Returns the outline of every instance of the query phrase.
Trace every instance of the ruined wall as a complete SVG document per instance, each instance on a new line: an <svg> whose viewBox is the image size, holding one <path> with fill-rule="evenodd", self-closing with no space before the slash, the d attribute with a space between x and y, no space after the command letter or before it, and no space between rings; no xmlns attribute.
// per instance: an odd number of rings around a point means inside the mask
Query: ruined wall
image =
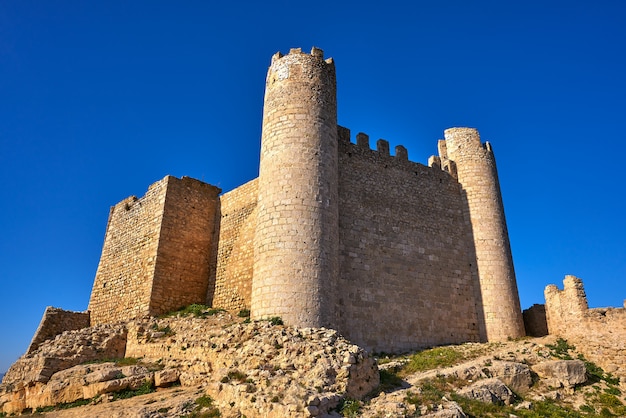
<svg viewBox="0 0 626 418"><path fill-rule="evenodd" d="M558 335L575 345L590 360L598 364L607 371L626 378L626 300L624 308L597 308L589 309L583 285L582 280L574 276L569 275L563 281L564 286L562 291L554 285L547 286L545 290L547 326L550 334Z"/></svg>
<svg viewBox="0 0 626 418"><path fill-rule="evenodd" d="M79 312L69 311L54 307L48 306L45 311L40 323L27 350L27 354L31 353L37 349L44 341L52 339L56 336L66 331L82 329L90 326L90 317L89 312Z"/></svg>
<svg viewBox="0 0 626 418"><path fill-rule="evenodd" d="M91 325L128 319L147 314L160 314L193 302L202 303L206 298L211 241L214 225L218 188L190 178L178 179L170 175L151 185L141 199L131 196L111 208L101 258L99 263L88 309L91 313Z"/></svg>
<svg viewBox="0 0 626 418"><path fill-rule="evenodd" d="M356 145L349 142L349 131L342 128L340 132L339 173L340 214L339 221L340 243L340 277L337 288L337 319L339 331L352 341L374 351L400 351L446 343L456 343L479 340L480 318L476 285L471 267L474 257L472 244L464 222L459 184L450 175L438 168L432 168L408 161L406 151L401 147L396 148L396 157L389 156L389 144L378 140L377 151L370 150L367 136L359 133Z"/></svg>
<svg viewBox="0 0 626 418"><path fill-rule="evenodd" d="M215 247L216 252L214 273L210 282L207 303L211 306L232 310L249 309L250 303L254 258L254 237L256 222L256 213L258 180L255 179L221 196L218 213L219 219L219 225L216 230Z"/></svg>
<svg viewBox="0 0 626 418"><path fill-rule="evenodd" d="M533 337L541 337L549 334L546 318L546 312L545 305L541 304L535 304L523 311L523 317L526 334Z"/></svg>

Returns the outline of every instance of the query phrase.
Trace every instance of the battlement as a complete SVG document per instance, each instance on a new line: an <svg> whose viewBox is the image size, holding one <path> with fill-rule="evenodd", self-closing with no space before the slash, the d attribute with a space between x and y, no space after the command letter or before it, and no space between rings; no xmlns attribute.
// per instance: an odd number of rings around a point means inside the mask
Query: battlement
<svg viewBox="0 0 626 418"><path fill-rule="evenodd" d="M352 146L352 147L356 146L356 149L367 151L372 151L377 153L381 156L395 158L401 161L410 162L414 164L420 164L409 160L407 148L402 145L396 145L394 149L395 155L390 155L390 146L389 141L382 139L378 139L376 142L376 149L372 149L370 146L370 136L362 132L356 133L355 142L351 142L351 133L350 129L338 125L338 136L340 144L346 147Z"/></svg>
<svg viewBox="0 0 626 418"><path fill-rule="evenodd" d="M309 55L317 58L329 64L333 64L334 62L333 58L324 59L324 53L322 49L316 47L312 47L310 54L303 53L301 48L291 48L287 55ZM271 63L273 64L277 61L286 56L279 51L273 55L271 59Z"/></svg>

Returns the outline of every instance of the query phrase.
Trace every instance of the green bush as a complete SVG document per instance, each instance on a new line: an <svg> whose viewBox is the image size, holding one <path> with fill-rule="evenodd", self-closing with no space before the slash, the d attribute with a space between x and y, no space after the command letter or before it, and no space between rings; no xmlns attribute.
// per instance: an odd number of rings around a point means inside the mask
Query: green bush
<svg viewBox="0 0 626 418"><path fill-rule="evenodd" d="M352 399L343 399L339 406L339 412L342 416L351 418L360 416L362 405L360 401Z"/></svg>
<svg viewBox="0 0 626 418"><path fill-rule="evenodd" d="M277 317L272 317L267 320L273 325L284 325L282 318L275 316Z"/></svg>
<svg viewBox="0 0 626 418"><path fill-rule="evenodd" d="M146 379L141 386L136 389L125 389L121 391L113 393L113 400L128 399L137 396L146 394L151 393L155 391L152 381Z"/></svg>

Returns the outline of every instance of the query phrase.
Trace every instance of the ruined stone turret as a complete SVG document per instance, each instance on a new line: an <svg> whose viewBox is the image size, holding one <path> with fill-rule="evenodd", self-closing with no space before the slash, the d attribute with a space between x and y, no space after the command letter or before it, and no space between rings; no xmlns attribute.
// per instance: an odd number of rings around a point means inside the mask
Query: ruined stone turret
<svg viewBox="0 0 626 418"><path fill-rule="evenodd" d="M300 49L292 49L288 55L275 54L267 75L262 135L254 261L254 279L252 285L251 310L253 318L280 316L290 325L303 326L330 326L333 317L332 288L338 276L338 152L335 67L332 59L324 60L321 49L313 48L310 54L302 53Z"/></svg>
<svg viewBox="0 0 626 418"><path fill-rule="evenodd" d="M476 263L480 293L480 297L477 303L482 306L484 316L485 336L488 341L495 341L521 337L525 335L507 228L494 155L489 143L482 144L477 130L472 128L451 128L444 131L445 141L440 141L439 148L442 167L456 177L461 185L463 197L466 201L466 221L470 222L476 257Z"/></svg>

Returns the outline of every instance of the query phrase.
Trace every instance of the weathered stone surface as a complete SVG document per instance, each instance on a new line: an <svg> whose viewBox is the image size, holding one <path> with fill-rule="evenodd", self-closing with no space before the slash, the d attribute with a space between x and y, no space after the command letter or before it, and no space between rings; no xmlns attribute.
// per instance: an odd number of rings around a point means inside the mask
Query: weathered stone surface
<svg viewBox="0 0 626 418"><path fill-rule="evenodd" d="M234 334L233 317L222 313L218 318L198 320L169 319L143 321L141 339L148 354L153 355L159 352L158 344L163 343L170 346L171 357L158 363L164 371L177 370L188 377L194 386L181 385L174 388L159 388L158 392L129 399L113 401L112 393L96 396L89 406L47 413L50 418L179 417L190 414L196 406L197 397L210 395L223 418L237 418L243 414L249 417L310 417L340 417L336 409L346 394L321 387L311 391L304 387L313 381L304 365L323 362L330 366L329 372L337 371L350 362L352 351L341 348L340 338L326 345L333 337L333 331L314 329L300 330L306 337L299 341L291 341L292 333L286 328L269 326L270 332L266 333L263 327L243 327ZM402 418L410 416L461 417L466 416L455 403L449 401L452 394L469 385L475 385L502 369L508 370L517 363L534 365L546 362L551 350L543 344L554 344L556 337L548 337L537 340L525 340L496 344L466 344L453 348L471 359L456 366L429 370L405 377L399 386L388 393L371 393L372 399L362 404L359 416L366 418ZM123 387L121 380L129 378L131 373L137 373L135 384L142 383L141 373L147 369L140 365L119 367L111 363L78 366L55 374L48 384L36 383L21 392L0 393L0 404L26 407L27 398L44 400L47 393L66 400L77 396L77 389L91 388L96 393L97 384L109 382L104 389ZM558 400L577 409L586 404L598 407L591 403L595 395L613 387L601 382L581 386L577 391L548 388L549 379L539 379L523 397L524 401L515 408L532 409L533 403L548 400ZM224 357L210 356L200 357L198 347L211 348L227 354L231 343L240 350L232 350L233 362L225 365L220 362ZM249 347L251 343L257 344L259 352L267 351L268 358L277 360L264 365ZM176 334L155 338L160 332L153 329L152 324L164 326L169 324ZM440 399L432 398L432 385L443 391ZM203 343L188 337L203 334L209 336ZM284 355L283 350L294 351L299 358L294 359L291 354ZM473 376L471 383L459 376ZM212 328L202 327L202 322L213 324ZM494 399L492 388L486 395ZM481 353L479 358L472 357L475 352ZM406 361L399 358L395 366ZM319 354L326 347L329 353ZM274 364L281 365L282 369L274 368ZM313 349L305 348L312 343Z"/></svg>
<svg viewBox="0 0 626 418"><path fill-rule="evenodd" d="M587 381L586 370L584 362L580 360L555 360L540 363L533 366L532 369L541 379L549 379L548 383L555 387L573 388L576 385L581 384Z"/></svg>
<svg viewBox="0 0 626 418"><path fill-rule="evenodd" d="M510 405L515 399L515 395L503 382L496 378L481 380L459 391L458 394L467 398L479 400L483 402Z"/></svg>
<svg viewBox="0 0 626 418"><path fill-rule="evenodd" d="M533 383L530 369L528 365L520 363L500 361L496 361L488 368L492 377L497 378L503 382L507 386L516 392L523 393L529 389Z"/></svg>
<svg viewBox="0 0 626 418"><path fill-rule="evenodd" d="M167 176L161 180L151 185L145 195L139 199L131 196L111 208L101 257L94 282L88 309L91 313L91 324L109 323L147 315L156 315L168 312L193 303L206 303L213 235L219 188L188 177L179 178Z"/></svg>
<svg viewBox="0 0 626 418"><path fill-rule="evenodd" d="M45 311L38 328L26 352L31 353L37 349L44 341L51 339L64 332L74 330L85 328L90 326L90 317L89 312L74 312L48 306Z"/></svg>
<svg viewBox="0 0 626 418"><path fill-rule="evenodd" d="M583 285L582 280L574 276L568 275L563 282L563 290L559 290L555 285L547 286L544 293L546 300L546 314L549 333L564 338L584 354L587 359L596 363L606 371L616 375L626 381L626 308L599 308L589 309L587 300Z"/></svg>
<svg viewBox="0 0 626 418"><path fill-rule="evenodd" d="M428 413L422 416L426 418L467 418L467 416L461 408L456 402L448 401L443 403L439 406L438 410L431 413Z"/></svg>
<svg viewBox="0 0 626 418"><path fill-rule="evenodd" d="M168 369L164 370L158 371L154 373L155 385L157 387L166 387L171 385L174 383L179 381L180 376L180 372L176 369Z"/></svg>
<svg viewBox="0 0 626 418"><path fill-rule="evenodd" d="M375 360L359 347L352 344L333 330L313 328L298 329L273 325L269 322L237 323L231 315L225 312L206 318L148 318L128 323L126 357L142 358L143 363L152 365L150 369L143 364L120 367L113 363L76 365L53 373L44 381L33 381L32 385L2 386L0 393L0 404L5 412L18 412L23 409L93 398L126 389L136 389L148 381L160 388L178 381L184 387L206 385L208 394L247 416L300 417L305 410L312 416L323 416L337 406L344 397L359 399L376 387L380 380ZM75 361L86 348L73 343L82 340L84 334L99 335L94 329L86 329L69 338L54 340L63 345L53 349L44 344L41 349L50 356L58 352ZM167 333L158 331L168 327L171 331ZM51 361L57 361L55 357L45 357ZM150 371L159 366L163 370Z"/></svg>
<svg viewBox="0 0 626 418"><path fill-rule="evenodd" d="M64 332L53 339L45 341L34 351L26 354L10 367L2 382L6 386L11 387L15 385L20 385L24 386L36 382L46 383L55 372L65 370L82 363L107 358L119 358L124 357L126 345L126 329L124 325L118 324L107 324L94 327Z"/></svg>

